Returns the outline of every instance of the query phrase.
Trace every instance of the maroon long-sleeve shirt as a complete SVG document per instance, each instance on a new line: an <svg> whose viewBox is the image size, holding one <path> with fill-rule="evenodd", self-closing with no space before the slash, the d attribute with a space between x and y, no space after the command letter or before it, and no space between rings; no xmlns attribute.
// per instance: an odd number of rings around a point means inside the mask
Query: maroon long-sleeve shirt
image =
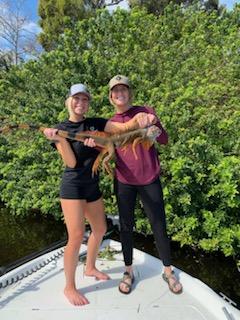
<svg viewBox="0 0 240 320"><path fill-rule="evenodd" d="M136 148L138 159L136 159L133 153L131 144L126 149L116 148L116 162L115 177L121 182L125 184L138 185L146 185L152 183L160 174L160 164L156 148L153 146L148 150L144 149L140 143ZM121 113L116 113L110 120L115 122L119 122L123 123L128 121L136 115L137 113L142 112L150 113L156 115L153 109L149 107L145 106L134 106L125 112ZM157 142L161 144L167 144L168 140L168 136L166 132L158 119L156 125L163 131L157 138Z"/></svg>

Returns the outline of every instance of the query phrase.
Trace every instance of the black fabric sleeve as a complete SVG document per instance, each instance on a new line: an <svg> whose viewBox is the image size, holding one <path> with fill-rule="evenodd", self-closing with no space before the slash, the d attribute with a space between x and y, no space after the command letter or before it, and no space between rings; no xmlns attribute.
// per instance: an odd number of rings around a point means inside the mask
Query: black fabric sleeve
<svg viewBox="0 0 240 320"><path fill-rule="evenodd" d="M108 121L107 119L101 118L96 118L97 123L97 127L99 131L104 131L106 124Z"/></svg>

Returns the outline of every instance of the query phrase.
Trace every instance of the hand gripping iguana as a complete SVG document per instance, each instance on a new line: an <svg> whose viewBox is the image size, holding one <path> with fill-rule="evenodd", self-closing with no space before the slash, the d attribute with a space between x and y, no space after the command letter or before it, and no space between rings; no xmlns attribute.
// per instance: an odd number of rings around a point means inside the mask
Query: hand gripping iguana
<svg viewBox="0 0 240 320"><path fill-rule="evenodd" d="M76 133L72 133L67 131L62 130L58 130L57 134L62 137L83 142L86 138L93 138L97 146L101 148L100 152L95 161L93 165L92 170L93 175L97 172L101 162L104 169L110 174L113 174L109 165L109 161L114 158L115 152L115 148L118 147L126 148L128 144L132 144L132 150L136 159L137 159L136 146L141 143L144 147L148 149L152 146L156 139L161 133L161 129L154 125L146 128L141 128L126 132L122 133L109 133L97 131L84 131ZM37 130L42 132L47 128L41 126L26 124L17 124L15 125L7 125L0 128L0 133L5 133L11 130L16 129L24 129Z"/></svg>

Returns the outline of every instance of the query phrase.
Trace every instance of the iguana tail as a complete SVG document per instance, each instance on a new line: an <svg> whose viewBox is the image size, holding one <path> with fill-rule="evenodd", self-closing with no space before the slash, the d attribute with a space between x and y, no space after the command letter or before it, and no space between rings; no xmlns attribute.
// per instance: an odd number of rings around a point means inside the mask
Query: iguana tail
<svg viewBox="0 0 240 320"><path fill-rule="evenodd" d="M109 174L112 174L111 170L108 163L111 158L112 158L112 154L110 156L110 149L112 153L114 153L114 149L110 139L111 134L103 132L95 131L94 132L88 131L74 133L62 130L58 130L57 134L62 137L82 142L88 138L94 138L96 145L102 149L99 155L96 159L93 165L92 170L93 175L97 173L101 160L104 168ZM47 127L37 125L27 124L8 124L0 128L0 133L4 134L16 129L33 130L43 132Z"/></svg>

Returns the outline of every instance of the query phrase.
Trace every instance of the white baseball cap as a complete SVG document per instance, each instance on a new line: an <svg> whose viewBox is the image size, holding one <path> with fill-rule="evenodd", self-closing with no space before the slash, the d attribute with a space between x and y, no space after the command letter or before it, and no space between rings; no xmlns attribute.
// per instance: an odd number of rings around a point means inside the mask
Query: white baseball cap
<svg viewBox="0 0 240 320"><path fill-rule="evenodd" d="M84 84L78 83L80 84L75 84L71 86L69 92L68 97L71 97L79 93L85 94L90 100L91 98L91 97L90 93L87 88Z"/></svg>

